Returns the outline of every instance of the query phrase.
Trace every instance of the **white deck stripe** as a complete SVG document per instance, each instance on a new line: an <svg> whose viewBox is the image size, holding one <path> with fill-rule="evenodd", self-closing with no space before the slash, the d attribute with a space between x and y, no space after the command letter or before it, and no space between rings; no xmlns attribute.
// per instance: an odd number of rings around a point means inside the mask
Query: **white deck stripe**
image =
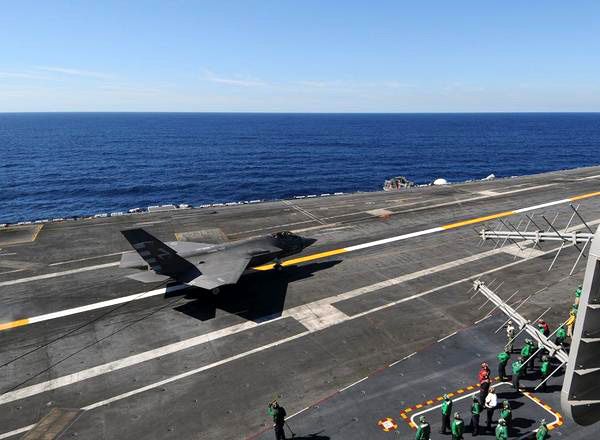
<svg viewBox="0 0 600 440"><path fill-rule="evenodd" d="M35 323L49 320L85 312L97 309L143 299L154 296L162 295L168 293L178 291L189 287L185 285L176 285L139 293L104 301L55 312L36 316L29 319L29 323Z"/></svg>
<svg viewBox="0 0 600 440"><path fill-rule="evenodd" d="M365 376L367 377L363 377L363 378L356 381L339 390L340 393L362 382L369 378L369 376Z"/></svg>
<svg viewBox="0 0 600 440"><path fill-rule="evenodd" d="M457 334L457 331L454 332L442 338L437 340L438 343L442 342L447 339Z"/></svg>
<svg viewBox="0 0 600 440"><path fill-rule="evenodd" d="M572 201L569 199L562 199L560 200L546 203L533 206L519 209L515 210L512 211L515 213L522 213L534 210L545 208L547 207L565 203L569 203Z"/></svg>
<svg viewBox="0 0 600 440"><path fill-rule="evenodd" d="M18 284L33 281L46 279L63 276L94 270L107 268L117 266L121 263L119 262L113 262L97 265L84 267L65 271L45 274L29 277L6 281L0 282L0 287Z"/></svg>
<svg viewBox="0 0 600 440"><path fill-rule="evenodd" d="M0 440L4 439L21 434L30 430L36 425L33 424L20 428L1 434L0 435Z"/></svg>
<svg viewBox="0 0 600 440"><path fill-rule="evenodd" d="M117 252L108 254L89 257L71 260L57 262L55 263L48 264L48 266L55 266L68 264L76 262L86 261L88 260L101 258L110 256L121 255L130 251L120 251L122 252Z"/></svg>
<svg viewBox="0 0 600 440"><path fill-rule="evenodd" d="M398 241L416 237L433 233L438 232L444 231L443 227L437 227L424 230L392 237L375 241L352 246L344 248L349 252L390 243Z"/></svg>

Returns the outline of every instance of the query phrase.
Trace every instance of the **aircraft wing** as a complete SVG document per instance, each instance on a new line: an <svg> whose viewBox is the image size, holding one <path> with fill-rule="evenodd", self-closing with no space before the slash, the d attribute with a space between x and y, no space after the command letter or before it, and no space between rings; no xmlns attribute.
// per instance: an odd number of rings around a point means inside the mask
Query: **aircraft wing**
<svg viewBox="0 0 600 440"><path fill-rule="evenodd" d="M197 265L198 270L203 274L187 282L187 284L210 290L214 289L221 286L236 283L246 269L251 260L251 256L219 253L206 255L203 263Z"/></svg>

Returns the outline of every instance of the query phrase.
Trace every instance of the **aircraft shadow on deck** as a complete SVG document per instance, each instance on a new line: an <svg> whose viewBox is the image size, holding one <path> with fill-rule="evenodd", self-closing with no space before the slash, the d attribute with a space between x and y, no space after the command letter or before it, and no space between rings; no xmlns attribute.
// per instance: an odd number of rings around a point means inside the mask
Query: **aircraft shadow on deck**
<svg viewBox="0 0 600 440"><path fill-rule="evenodd" d="M196 299L174 309L196 319L204 321L215 318L217 309L233 314L255 322L262 322L281 316L284 308L287 291L289 283L312 277L315 272L328 269L342 262L342 260L312 263L299 266L287 266L281 272L269 271L252 273L242 277L238 284L224 287L217 295L200 289L193 289L192 292L186 293L186 297Z"/></svg>

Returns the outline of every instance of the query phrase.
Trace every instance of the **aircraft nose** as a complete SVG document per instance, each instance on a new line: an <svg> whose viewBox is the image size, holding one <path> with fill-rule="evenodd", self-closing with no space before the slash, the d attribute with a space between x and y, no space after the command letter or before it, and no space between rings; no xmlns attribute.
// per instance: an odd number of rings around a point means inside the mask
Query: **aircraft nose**
<svg viewBox="0 0 600 440"><path fill-rule="evenodd" d="M317 241L317 239L311 238L303 238L303 248L309 247Z"/></svg>

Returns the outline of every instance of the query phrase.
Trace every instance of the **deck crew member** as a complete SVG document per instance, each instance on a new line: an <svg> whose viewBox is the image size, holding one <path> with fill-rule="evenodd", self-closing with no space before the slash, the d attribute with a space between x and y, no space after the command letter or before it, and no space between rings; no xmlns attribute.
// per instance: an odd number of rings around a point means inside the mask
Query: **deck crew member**
<svg viewBox="0 0 600 440"><path fill-rule="evenodd" d="M512 420L512 411L509 403L508 400L504 400L502 404L502 408L500 412L500 416L499 417L505 420L507 427L507 429L510 429L511 424Z"/></svg>
<svg viewBox="0 0 600 440"><path fill-rule="evenodd" d="M566 323L567 331L567 336L572 337L573 335L573 331L576 319L577 313L577 305L573 305L571 309L569 314L569 318Z"/></svg>
<svg viewBox="0 0 600 440"><path fill-rule="evenodd" d="M446 434L447 429L450 428L450 418L451 418L453 402L447 394L444 394L443 399L441 406L442 419L442 423L440 431L441 434Z"/></svg>
<svg viewBox="0 0 600 440"><path fill-rule="evenodd" d="M575 292L575 304L578 305L580 300L580 298L582 294L582 286L583 285L579 284Z"/></svg>
<svg viewBox="0 0 600 440"><path fill-rule="evenodd" d="M278 404L277 400L273 400L268 406L268 414L273 418L275 437L276 440L286 440L285 436L284 427L285 422L286 412L284 408Z"/></svg>
<svg viewBox="0 0 600 440"><path fill-rule="evenodd" d="M490 373L490 371L489 366L487 362L483 362L479 371L478 378L479 383L483 382L482 381L486 376L489 377Z"/></svg>
<svg viewBox="0 0 600 440"><path fill-rule="evenodd" d="M505 380L507 376L506 375L506 366L510 357L510 356L509 352L505 351L501 352L497 355L498 362L499 360L498 367L498 375L500 379L501 380Z"/></svg>
<svg viewBox="0 0 600 440"><path fill-rule="evenodd" d="M532 366L530 362L527 362L532 353L532 346L530 343L530 339L525 339L525 343L521 350L520 355L521 355L523 366L522 364L523 373L526 374L527 372L528 366Z"/></svg>
<svg viewBox="0 0 600 440"><path fill-rule="evenodd" d="M512 363L512 384L514 389L518 390L520 387L520 379L523 372L523 365L522 367L523 358L521 357L520 356L517 360Z"/></svg>
<svg viewBox="0 0 600 440"><path fill-rule="evenodd" d="M541 386L541 391L546 391L547 387L547 380L550 368L550 363L549 359L547 355L542 356L542 362L540 368L541 378L543 382Z"/></svg>
<svg viewBox="0 0 600 440"><path fill-rule="evenodd" d="M513 321L508 321L506 328L506 332L507 342L505 349L508 353L512 353L514 340L515 328L512 322Z"/></svg>
<svg viewBox="0 0 600 440"><path fill-rule="evenodd" d="M536 440L546 440L548 437L548 427L547 427L545 419L541 419L540 421L540 425L536 433Z"/></svg>
<svg viewBox="0 0 600 440"><path fill-rule="evenodd" d="M550 335L550 330L549 326L543 319L539 319L538 322L538 328L543 335L547 337Z"/></svg>
<svg viewBox="0 0 600 440"><path fill-rule="evenodd" d="M472 396L473 401L471 408L471 420L470 424L471 430L473 436L477 436L479 433L479 424L480 414L482 410L482 406L480 402L475 395Z"/></svg>
<svg viewBox="0 0 600 440"><path fill-rule="evenodd" d="M561 346L564 344L566 339L567 335L566 331L562 325L556 332L555 337L555 344Z"/></svg>
<svg viewBox="0 0 600 440"><path fill-rule="evenodd" d="M491 387L485 401L484 406L486 410L486 430L492 432L492 420L494 411L497 405L497 396L494 387Z"/></svg>
<svg viewBox="0 0 600 440"><path fill-rule="evenodd" d="M430 433L431 431L430 426L426 419L424 415L421 415L419 419L419 426L418 424L417 429L416 433L415 440L430 440Z"/></svg>
<svg viewBox="0 0 600 440"><path fill-rule="evenodd" d="M480 396L479 398L481 403L484 404L491 385L491 381L488 375L484 375L480 382Z"/></svg>
<svg viewBox="0 0 600 440"><path fill-rule="evenodd" d="M454 413L454 418L451 426L452 440L463 440L464 428L464 422L459 412Z"/></svg>
<svg viewBox="0 0 600 440"><path fill-rule="evenodd" d="M508 438L508 431L505 420L501 418L498 420L498 424L496 427L495 434L496 440L507 440Z"/></svg>

